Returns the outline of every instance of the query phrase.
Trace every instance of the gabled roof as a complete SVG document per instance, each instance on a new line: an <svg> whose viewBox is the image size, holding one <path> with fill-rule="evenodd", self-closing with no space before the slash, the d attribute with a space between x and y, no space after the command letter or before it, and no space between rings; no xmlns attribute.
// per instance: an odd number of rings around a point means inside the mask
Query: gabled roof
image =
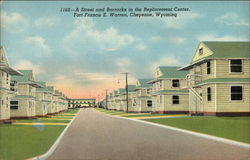
<svg viewBox="0 0 250 160"><path fill-rule="evenodd" d="M8 66L9 66L7 57L6 56L4 47L0 46L0 64L4 64Z"/></svg>
<svg viewBox="0 0 250 160"><path fill-rule="evenodd" d="M19 83L26 83L35 87L38 88L42 87L39 83L35 82L35 80L33 78L33 74L32 70L17 70L23 74L23 76L11 76L11 81L15 81Z"/></svg>
<svg viewBox="0 0 250 160"><path fill-rule="evenodd" d="M128 92L134 92L136 88L136 85L128 85Z"/></svg>
<svg viewBox="0 0 250 160"><path fill-rule="evenodd" d="M152 84L148 84L147 82L153 80L151 79L138 79L138 83L140 83L136 85L136 88L149 88L153 86Z"/></svg>
<svg viewBox="0 0 250 160"><path fill-rule="evenodd" d="M17 75L21 76L23 74L18 71L14 69L9 66L7 56L6 56L4 47L0 46L0 70L1 70L11 75Z"/></svg>
<svg viewBox="0 0 250 160"><path fill-rule="evenodd" d="M163 75L157 78L186 78L186 75L189 73L186 71L177 71L177 69L181 68L178 66L159 66L159 68Z"/></svg>
<svg viewBox="0 0 250 160"><path fill-rule="evenodd" d="M179 70L188 70L192 68L194 64L200 64L205 62L211 59L231 59L240 58L238 59L250 58L249 52L250 46L250 42L248 41L243 42L243 41L234 42L230 42L208 41L204 41L204 42L200 42L199 47L201 43L202 43L207 47L214 53L212 54L202 58L195 61L193 61L189 64L185 66L178 69Z"/></svg>
<svg viewBox="0 0 250 160"><path fill-rule="evenodd" d="M41 81L38 81L40 82L36 82L41 86L41 88L37 88L36 91L42 92L46 92L47 90L46 83Z"/></svg>
<svg viewBox="0 0 250 160"><path fill-rule="evenodd" d="M207 57L210 58L249 58L249 48L250 42L223 42L209 41L205 41L201 43L205 44L212 52L213 50L213 54Z"/></svg>
<svg viewBox="0 0 250 160"><path fill-rule="evenodd" d="M47 90L53 93L54 91L54 87L52 86L47 86Z"/></svg>
<svg viewBox="0 0 250 160"><path fill-rule="evenodd" d="M12 81L21 82L33 82L35 81L31 78L33 75L32 70L18 70L24 75L22 76L12 76L11 79Z"/></svg>
<svg viewBox="0 0 250 160"><path fill-rule="evenodd" d="M121 94L126 92L127 91L123 88L119 88L117 91L118 94Z"/></svg>

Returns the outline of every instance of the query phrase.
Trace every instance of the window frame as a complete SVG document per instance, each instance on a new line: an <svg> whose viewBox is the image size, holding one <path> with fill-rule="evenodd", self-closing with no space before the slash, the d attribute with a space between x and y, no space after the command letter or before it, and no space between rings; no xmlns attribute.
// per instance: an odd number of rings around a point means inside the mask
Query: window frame
<svg viewBox="0 0 250 160"><path fill-rule="evenodd" d="M207 87L207 101L210 102L212 101L212 88L211 87ZM210 94L209 92L210 89Z"/></svg>
<svg viewBox="0 0 250 160"><path fill-rule="evenodd" d="M11 110L19 110L19 101L17 100L14 100L10 101L10 111ZM13 105L18 107L16 108L12 108L13 106L11 103L12 102L14 101L18 103L15 105Z"/></svg>
<svg viewBox="0 0 250 160"><path fill-rule="evenodd" d="M229 59L229 73L235 74L239 74L243 73L243 60L241 59ZM241 71L239 72L233 72L231 68L232 67L231 62L234 60L240 60L241 62ZM237 66L237 65L236 64L236 66Z"/></svg>
<svg viewBox="0 0 250 160"><path fill-rule="evenodd" d="M243 101L244 97L243 92L244 94L244 86L242 85L230 85L229 90L230 97L229 95L230 99L230 101L233 102L239 102ZM242 98L241 100L232 100L232 92L231 91L232 87L241 87L242 89L242 94L241 92Z"/></svg>
<svg viewBox="0 0 250 160"><path fill-rule="evenodd" d="M204 52L203 47L202 47L198 49L200 50L197 52L199 52L199 56L203 55L203 50Z"/></svg>
<svg viewBox="0 0 250 160"><path fill-rule="evenodd" d="M206 71L207 75L211 75L211 61L207 61L206 66ZM208 65L209 63L209 67Z"/></svg>
<svg viewBox="0 0 250 160"><path fill-rule="evenodd" d="M172 87L175 88L180 88L180 80L178 79L173 79L172 82ZM175 86L173 85L177 83L177 84L179 85ZM173 81L178 81L178 84L177 82L173 83L175 82Z"/></svg>
<svg viewBox="0 0 250 160"><path fill-rule="evenodd" d="M152 107L153 105L153 101L152 100L147 100L147 108L148 107ZM151 101L151 106L148 105L149 103L149 101Z"/></svg>
<svg viewBox="0 0 250 160"><path fill-rule="evenodd" d="M172 95L172 104L175 105L179 105L180 103L180 96L178 95ZM179 100L177 102L179 103L175 103L176 100ZM173 97L179 97L177 99Z"/></svg>

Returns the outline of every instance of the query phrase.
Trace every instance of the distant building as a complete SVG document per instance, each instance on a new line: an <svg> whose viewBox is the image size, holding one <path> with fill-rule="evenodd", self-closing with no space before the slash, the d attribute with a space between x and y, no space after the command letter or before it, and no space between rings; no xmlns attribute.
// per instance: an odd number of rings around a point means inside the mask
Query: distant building
<svg viewBox="0 0 250 160"><path fill-rule="evenodd" d="M18 70L24 75L22 76L12 76L11 79L13 86L17 88L17 94L12 98L11 103L10 110L11 108L11 118L26 118L35 117L36 115L36 88L38 88L43 87L38 83L36 82L33 74L32 70Z"/></svg>
<svg viewBox="0 0 250 160"><path fill-rule="evenodd" d="M188 72L186 71L177 71L177 69L181 67L164 66L160 66L155 70L154 75L154 79L148 82L149 84L153 84L153 87L151 95L152 95L153 104L152 111L155 113L188 113L188 90L186 89L182 89L182 87L186 86L186 76Z"/></svg>
<svg viewBox="0 0 250 160"><path fill-rule="evenodd" d="M95 103L95 99L68 99L68 108L83 108L90 107L94 107Z"/></svg>
<svg viewBox="0 0 250 160"><path fill-rule="evenodd" d="M151 112L152 110L152 104L153 106L152 98L151 94L153 85L151 84L147 84L148 80L149 81L153 79L138 79L136 83L136 92L135 96L132 101L133 101L134 107L133 105L134 111L135 112Z"/></svg>

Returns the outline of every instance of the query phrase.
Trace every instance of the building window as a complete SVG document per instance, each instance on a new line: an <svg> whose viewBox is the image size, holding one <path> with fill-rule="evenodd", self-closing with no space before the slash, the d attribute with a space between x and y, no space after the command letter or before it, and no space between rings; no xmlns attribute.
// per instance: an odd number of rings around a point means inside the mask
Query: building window
<svg viewBox="0 0 250 160"><path fill-rule="evenodd" d="M211 87L208 87L207 90L207 101L211 101Z"/></svg>
<svg viewBox="0 0 250 160"><path fill-rule="evenodd" d="M147 89L147 94L150 94L150 89Z"/></svg>
<svg viewBox="0 0 250 160"><path fill-rule="evenodd" d="M242 96L243 92L243 87L241 86L231 86L231 100L242 100L243 98L243 94Z"/></svg>
<svg viewBox="0 0 250 160"><path fill-rule="evenodd" d="M18 101L10 101L10 109L18 109Z"/></svg>
<svg viewBox="0 0 250 160"><path fill-rule="evenodd" d="M159 81L160 89L162 86L162 80Z"/></svg>
<svg viewBox="0 0 250 160"><path fill-rule="evenodd" d="M162 96L160 96L160 104L162 104Z"/></svg>
<svg viewBox="0 0 250 160"><path fill-rule="evenodd" d="M147 105L148 107L152 107L152 100L147 100Z"/></svg>
<svg viewBox="0 0 250 160"><path fill-rule="evenodd" d="M230 60L230 71L233 72L242 72L242 60L237 59L239 60Z"/></svg>
<svg viewBox="0 0 250 160"><path fill-rule="evenodd" d="M202 55L203 53L203 48L200 48L199 51L199 55Z"/></svg>
<svg viewBox="0 0 250 160"><path fill-rule="evenodd" d="M172 100L173 104L179 104L179 96L175 95L172 97Z"/></svg>
<svg viewBox="0 0 250 160"><path fill-rule="evenodd" d="M9 80L9 76L7 72L6 77L6 84L8 84Z"/></svg>
<svg viewBox="0 0 250 160"><path fill-rule="evenodd" d="M211 74L211 62L209 62L211 61L207 62L207 74Z"/></svg>
<svg viewBox="0 0 250 160"><path fill-rule="evenodd" d="M32 106L32 102L30 101L29 101L29 108L30 110Z"/></svg>
<svg viewBox="0 0 250 160"><path fill-rule="evenodd" d="M180 83L179 80L172 80L172 87L180 87Z"/></svg>

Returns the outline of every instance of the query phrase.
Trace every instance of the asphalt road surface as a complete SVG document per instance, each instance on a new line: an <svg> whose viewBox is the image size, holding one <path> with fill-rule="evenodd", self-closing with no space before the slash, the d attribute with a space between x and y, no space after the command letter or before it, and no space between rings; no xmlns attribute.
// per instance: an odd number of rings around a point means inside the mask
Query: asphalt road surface
<svg viewBox="0 0 250 160"><path fill-rule="evenodd" d="M81 109L79 114L66 132L59 145L54 152L48 159L51 160L248 160L249 156L249 149L214 141L200 137L151 125L129 120L118 118L108 116L102 113L97 112L92 109Z"/></svg>

